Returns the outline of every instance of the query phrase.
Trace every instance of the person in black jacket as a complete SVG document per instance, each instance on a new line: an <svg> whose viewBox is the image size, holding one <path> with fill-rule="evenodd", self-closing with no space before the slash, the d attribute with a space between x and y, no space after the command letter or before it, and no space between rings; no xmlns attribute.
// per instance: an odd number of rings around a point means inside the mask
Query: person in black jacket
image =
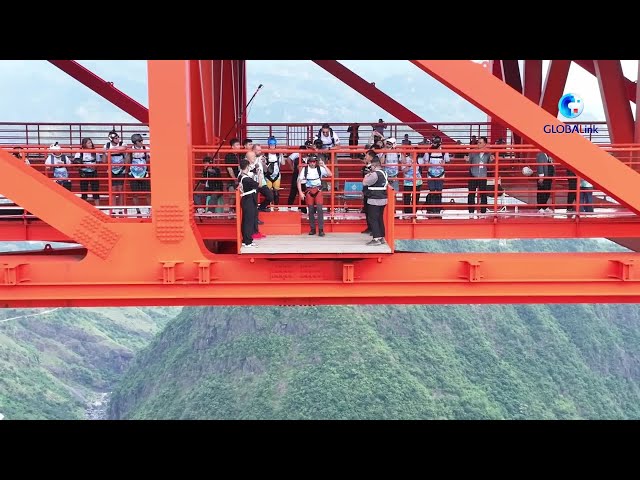
<svg viewBox="0 0 640 480"><path fill-rule="evenodd" d="M367 202L367 190L368 188L365 184L363 187L363 206L362 211L365 215L366 222L367 228L360 233L364 234L372 234L371 224L370 219L369 210ZM363 161L365 161L361 171L363 179L367 175L372 172L371 162L375 159L379 159L378 158L374 150L368 150L365 154Z"/></svg>
<svg viewBox="0 0 640 480"><path fill-rule="evenodd" d="M254 246L252 237L255 231L256 219L258 205L257 202L257 191L259 184L249 174L249 170L250 162L246 159L241 159L239 165L240 171L238 188L240 192L241 196L242 224L241 222L242 242L242 246L247 247L252 247Z"/></svg>

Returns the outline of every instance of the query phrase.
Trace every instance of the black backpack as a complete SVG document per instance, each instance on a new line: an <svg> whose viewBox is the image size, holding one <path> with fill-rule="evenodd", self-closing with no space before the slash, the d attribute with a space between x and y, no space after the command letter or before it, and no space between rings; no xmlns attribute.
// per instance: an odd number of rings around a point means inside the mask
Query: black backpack
<svg viewBox="0 0 640 480"><path fill-rule="evenodd" d="M332 145L335 146L335 142L334 133L331 127L329 127L330 137L331 137ZM322 140L322 127L318 132L318 139Z"/></svg>
<svg viewBox="0 0 640 480"><path fill-rule="evenodd" d="M322 183L322 178L321 167L318 165L316 165L316 167L318 174L319 178L321 181ZM304 175L306 181L307 178L309 165L305 165L304 170ZM321 184L320 190L326 190L326 185Z"/></svg>

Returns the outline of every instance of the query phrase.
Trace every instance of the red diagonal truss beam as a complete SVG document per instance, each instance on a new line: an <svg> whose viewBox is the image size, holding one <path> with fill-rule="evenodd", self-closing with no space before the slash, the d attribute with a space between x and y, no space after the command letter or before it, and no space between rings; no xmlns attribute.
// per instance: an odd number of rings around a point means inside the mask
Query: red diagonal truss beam
<svg viewBox="0 0 640 480"><path fill-rule="evenodd" d="M0 193L38 217L46 221L57 230L77 242L86 246L89 251L102 258L106 258L113 247L117 244L120 234L113 229L113 220L50 179L22 162L16 162L15 158L5 151L0 150L0 164L3 172L0 176Z"/></svg>
<svg viewBox="0 0 640 480"><path fill-rule="evenodd" d="M416 123L421 123L421 126L414 128L417 132L423 135L438 134L442 139L443 143L455 143L455 141L435 127L364 79L343 65L334 60L313 60L316 64L340 80L399 120L401 122L409 124Z"/></svg>
<svg viewBox="0 0 640 480"><path fill-rule="evenodd" d="M637 84L625 77L624 80L624 87L623 87L626 92L627 97L629 101L636 103L636 92ZM572 60L577 64L588 72L595 76L596 76L596 68L593 60Z"/></svg>
<svg viewBox="0 0 640 480"><path fill-rule="evenodd" d="M49 62L74 78L101 96L139 121L145 124L149 122L149 113L148 109L115 87L112 82L105 81L101 78L75 61L71 60L49 60Z"/></svg>
<svg viewBox="0 0 640 480"><path fill-rule="evenodd" d="M542 90L542 60L524 60L524 81L523 88L525 96L536 104L539 104Z"/></svg>
<svg viewBox="0 0 640 480"><path fill-rule="evenodd" d="M640 214L640 191L637 187L640 182L639 174L601 149L579 134L568 134L556 135L544 133L544 125L563 125L557 118L537 106L485 70L482 66L470 61L440 61L414 60L413 63L485 112L499 119L519 134L526 137L556 160L568 166L578 175L590 180L615 199L635 212Z"/></svg>
<svg viewBox="0 0 640 480"><path fill-rule="evenodd" d="M545 81L539 105L556 118L558 114L558 102L564 91L570 67L571 60L551 60Z"/></svg>
<svg viewBox="0 0 640 480"><path fill-rule="evenodd" d="M634 137L634 121L631 108L625 88L625 78L622 72L621 64L619 60L595 60L596 76L598 80L611 142L619 144L633 143Z"/></svg>

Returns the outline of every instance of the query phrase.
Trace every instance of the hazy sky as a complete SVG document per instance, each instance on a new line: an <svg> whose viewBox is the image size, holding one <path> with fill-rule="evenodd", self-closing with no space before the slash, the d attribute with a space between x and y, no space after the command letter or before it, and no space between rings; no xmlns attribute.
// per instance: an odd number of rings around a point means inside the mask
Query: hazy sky
<svg viewBox="0 0 640 480"><path fill-rule="evenodd" d="M261 82L265 85L254 101L249 112L249 122L316 122L320 121L341 122L368 122L381 117L388 121L394 121L392 117L310 61L262 61L248 61L248 91L250 96ZM31 122L134 122L132 118L46 61L30 60L0 61L0 121ZM342 63L419 115L431 122L460 121L486 121L486 115L407 61L343 61ZM147 76L146 61L111 61L81 61L79 62L144 105L148 105L146 86ZM585 101L585 109L579 120L605 120L596 78L578 66L572 65L565 91L580 94ZM637 61L623 61L623 69L627 77L635 81L637 77ZM545 75L548 61L543 64Z"/></svg>

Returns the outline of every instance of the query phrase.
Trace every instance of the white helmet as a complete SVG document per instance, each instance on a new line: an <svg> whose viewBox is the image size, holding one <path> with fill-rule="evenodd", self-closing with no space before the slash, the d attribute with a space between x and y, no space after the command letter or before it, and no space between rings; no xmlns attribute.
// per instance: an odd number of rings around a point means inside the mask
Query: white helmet
<svg viewBox="0 0 640 480"><path fill-rule="evenodd" d="M524 166L522 170L522 174L525 176L530 176L533 174L533 170L528 166Z"/></svg>
<svg viewBox="0 0 640 480"><path fill-rule="evenodd" d="M395 137L390 137L385 140L385 142L390 143L395 147L397 143L397 141Z"/></svg>
<svg viewBox="0 0 640 480"><path fill-rule="evenodd" d="M53 143L55 144L50 145L49 149L54 151L58 151L62 149L61 148L58 143L58 142ZM61 156L61 153L59 152L52 152L54 156L59 157L57 156Z"/></svg>

